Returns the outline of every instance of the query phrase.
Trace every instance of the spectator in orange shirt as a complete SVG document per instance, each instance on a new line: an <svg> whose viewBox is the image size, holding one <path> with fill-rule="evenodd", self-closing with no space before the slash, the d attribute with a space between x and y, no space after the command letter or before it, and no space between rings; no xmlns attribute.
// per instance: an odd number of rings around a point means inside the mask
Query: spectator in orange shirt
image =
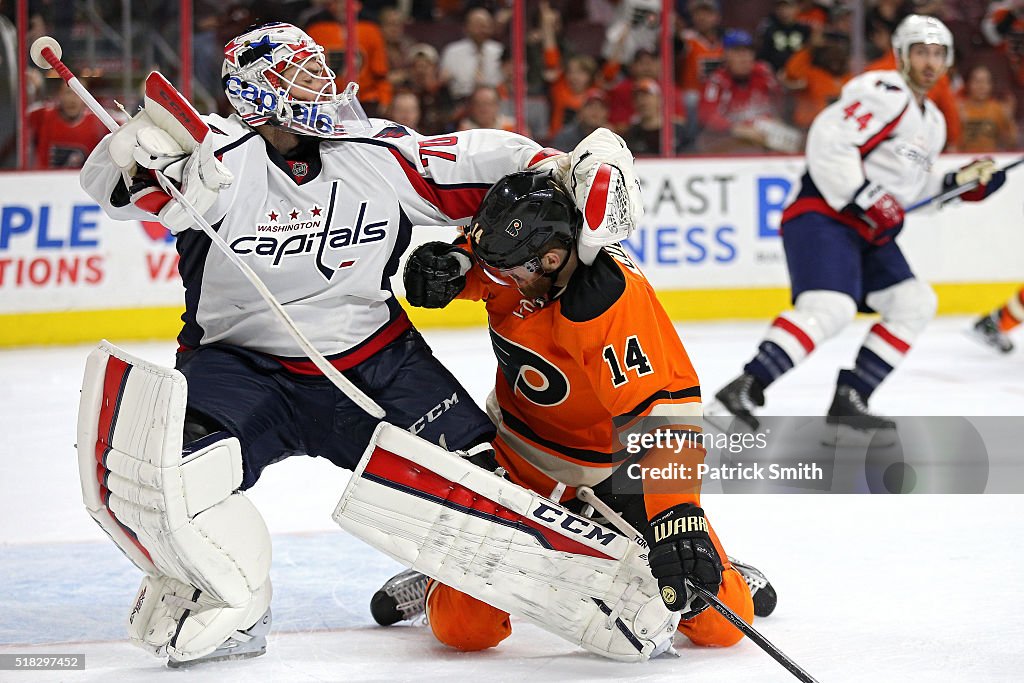
<svg viewBox="0 0 1024 683"><path fill-rule="evenodd" d="M357 46L356 65L359 70L356 79L359 85L359 100L368 116L378 116L384 111L391 100L393 90L388 78L389 67L384 39L378 26L372 22L358 21L356 29ZM311 38L325 49L328 64L338 75L338 87L343 89L346 83L345 64L345 55L347 32L343 22L344 9L342 0L321 0L321 10L310 16L304 29Z"/></svg>
<svg viewBox="0 0 1024 683"><path fill-rule="evenodd" d="M1018 85L1024 86L1024 0L1010 0L1002 2L992 2L987 11L981 25L982 32L988 42L999 50L1009 61Z"/></svg>
<svg viewBox="0 0 1024 683"><path fill-rule="evenodd" d="M555 136L565 124L571 122L582 105L586 94L594 85L597 66L594 58L584 55L577 55L568 60L564 71L560 71L558 78L549 87L549 97L551 106L549 136ZM546 51L546 61L552 53ZM555 57L560 65L560 57Z"/></svg>
<svg viewBox="0 0 1024 683"><path fill-rule="evenodd" d="M960 145L961 127L957 104L953 94L948 73L939 78L937 84L926 94L935 104L943 115L947 126L947 138L946 151L957 151ZM865 71L882 70L897 70L896 59L891 47L883 56L867 65Z"/></svg>
<svg viewBox="0 0 1024 683"><path fill-rule="evenodd" d="M58 95L54 101L30 109L27 114L28 129L33 148L30 163L33 168L81 168L89 154L109 131L97 116L87 109L82 101L72 90L61 83Z"/></svg>
<svg viewBox="0 0 1024 683"><path fill-rule="evenodd" d="M849 69L849 40L845 34L826 33L821 46L810 46L799 51L789 59L782 73L782 79L784 87L797 92L792 118L793 125L806 131L817 114L829 104L837 99L843 86L851 77Z"/></svg>
<svg viewBox="0 0 1024 683"><path fill-rule="evenodd" d="M713 0L694 0L689 4L693 27L683 32L683 40L685 47L684 63L677 81L680 88L694 100L698 97L708 76L722 65L723 55L721 17L717 2Z"/></svg>
<svg viewBox="0 0 1024 683"><path fill-rule="evenodd" d="M1017 128L1007 104L993 97L993 81L991 72L986 66L980 65L973 68L968 77L964 94L958 100L960 116L963 128L961 151L969 153L989 153L1015 148L1017 140Z"/></svg>

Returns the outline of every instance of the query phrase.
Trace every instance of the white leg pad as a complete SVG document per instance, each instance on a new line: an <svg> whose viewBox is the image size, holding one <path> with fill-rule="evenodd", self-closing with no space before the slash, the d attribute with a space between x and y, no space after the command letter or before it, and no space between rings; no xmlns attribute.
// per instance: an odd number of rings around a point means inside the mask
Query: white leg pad
<svg viewBox="0 0 1024 683"><path fill-rule="evenodd" d="M186 382L181 373L133 357L105 341L88 358L78 419L79 466L84 501L91 515L130 559L147 573L187 583L227 607L244 608L252 604L253 594L267 582L271 558L269 533L259 512L237 489L243 477L239 442L225 433L212 434L182 451L182 432L187 394Z"/></svg>
<svg viewBox="0 0 1024 683"><path fill-rule="evenodd" d="M669 648L680 615L665 608L645 558L647 547L566 510L559 505L389 424L381 423L335 510L334 519L346 530L403 563L465 593L540 626L601 656L624 661L643 661Z"/></svg>

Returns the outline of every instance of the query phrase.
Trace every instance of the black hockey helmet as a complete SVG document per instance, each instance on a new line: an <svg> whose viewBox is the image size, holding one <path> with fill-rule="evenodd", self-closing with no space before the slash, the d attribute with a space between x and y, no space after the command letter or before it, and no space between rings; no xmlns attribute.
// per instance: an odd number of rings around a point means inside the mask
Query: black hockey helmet
<svg viewBox="0 0 1024 683"><path fill-rule="evenodd" d="M526 171L508 175L493 185L486 195L468 230L468 235L475 257L487 268L499 271L508 271L523 267L532 272L540 272L540 256L553 246L561 246L571 252L582 223L582 217L568 191L547 172Z"/></svg>

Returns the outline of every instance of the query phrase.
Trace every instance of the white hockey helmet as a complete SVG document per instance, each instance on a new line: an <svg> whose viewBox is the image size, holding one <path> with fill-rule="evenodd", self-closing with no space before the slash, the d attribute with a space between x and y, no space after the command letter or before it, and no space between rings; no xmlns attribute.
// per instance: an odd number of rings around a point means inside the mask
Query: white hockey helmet
<svg viewBox="0 0 1024 683"><path fill-rule="evenodd" d="M336 74L327 66L323 48L301 29L286 23L269 23L254 28L230 41L224 48L225 59L222 70L222 83L229 102L242 119L252 127L269 124L300 134L327 138L365 135L370 129L370 123L357 98L358 85L350 82L342 94L337 93Z"/></svg>
<svg viewBox="0 0 1024 683"><path fill-rule="evenodd" d="M892 48L901 72L905 74L909 67L909 55L911 46L915 44L935 44L944 46L946 50L945 65L948 69L953 65L954 57L952 33L941 20L930 16L911 14L904 18L897 27L891 36Z"/></svg>

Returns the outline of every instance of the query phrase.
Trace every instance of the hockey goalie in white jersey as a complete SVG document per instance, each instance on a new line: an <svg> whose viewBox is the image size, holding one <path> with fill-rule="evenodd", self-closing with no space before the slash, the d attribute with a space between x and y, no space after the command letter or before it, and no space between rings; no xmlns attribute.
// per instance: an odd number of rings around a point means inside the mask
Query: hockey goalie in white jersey
<svg viewBox="0 0 1024 683"><path fill-rule="evenodd" d="M840 99L819 113L809 132L806 151L807 167L799 194L783 211L781 231L791 282L793 308L778 315L743 373L716 394L719 406L757 428L756 409L764 404L764 390L853 320L857 312L878 312L882 319L872 326L852 369L841 370L828 416L838 441L862 442L864 437L894 436L894 421L870 414L866 405L871 394L905 356L914 340L936 312L936 296L928 285L915 277L894 238L902 230L905 206L945 189L976 182L978 186L960 197L968 202L982 200L1000 187L1006 178L990 158L977 160L956 172L940 176L931 170L947 139L944 118L925 94L953 63L953 37L941 20L913 14L904 19L891 37L899 71L871 71L854 78L844 87Z"/></svg>
<svg viewBox="0 0 1024 683"><path fill-rule="evenodd" d="M92 354L87 368L79 421L79 455L84 497L92 516L146 575L128 618L131 641L175 664L262 653L270 620L270 539L259 513L239 491L254 486L265 466L294 454L319 455L346 469L355 467L378 423L321 376L250 285L194 223L189 212L158 187L156 171L178 180L182 193L265 284L320 353L385 410L387 422L449 449L467 449L493 438L493 424L431 353L389 287L414 225L451 225L472 217L489 186L509 173L536 166L550 168L571 188L589 223L579 252L590 259L602 245L623 238L642 212L631 156L619 137L599 130L569 154L544 149L526 137L483 129L429 138L389 121L366 119L352 85L339 94L321 47L295 26L278 23L254 28L226 45L222 81L235 115L205 117L190 129L186 103L148 93L144 110L95 148L81 174L83 187L113 219L162 221L176 236L186 300L175 371L143 362L106 344Z"/></svg>

